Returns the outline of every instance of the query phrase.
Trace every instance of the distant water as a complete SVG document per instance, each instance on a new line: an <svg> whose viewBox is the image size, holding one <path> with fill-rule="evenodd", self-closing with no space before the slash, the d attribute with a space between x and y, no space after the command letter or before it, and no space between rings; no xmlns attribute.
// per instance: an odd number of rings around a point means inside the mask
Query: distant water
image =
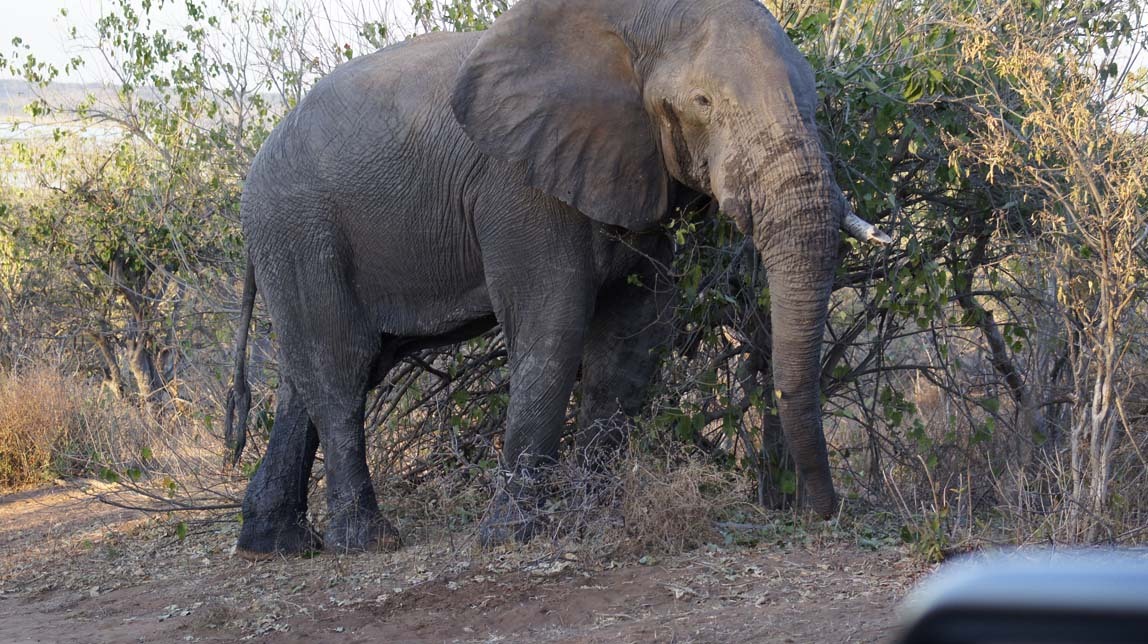
<svg viewBox="0 0 1148 644"><path fill-rule="evenodd" d="M0 155L7 145L19 142L35 143L40 142L51 143L57 129L65 132L69 138L94 142L113 141L123 136L125 131L114 125L109 125L66 123L30 123L24 122L16 123L0 120ZM0 181L9 187L21 189L30 188L42 182L43 178L37 178L35 172L30 168L5 164L0 170ZM52 179L48 183L56 183Z"/></svg>
<svg viewBox="0 0 1148 644"><path fill-rule="evenodd" d="M18 123L6 122L0 122L0 143L16 141L27 141L51 139L57 129L66 132L69 136L97 140L112 140L123 135L123 130L113 125L101 125L95 124L85 125L69 124L32 123L22 122Z"/></svg>

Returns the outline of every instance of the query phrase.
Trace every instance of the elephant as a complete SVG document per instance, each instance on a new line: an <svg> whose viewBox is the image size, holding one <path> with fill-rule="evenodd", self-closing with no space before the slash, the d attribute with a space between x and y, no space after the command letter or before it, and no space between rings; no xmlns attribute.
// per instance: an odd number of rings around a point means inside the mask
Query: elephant
<svg viewBox="0 0 1148 644"><path fill-rule="evenodd" d="M581 372L580 442L610 446L623 438L596 421L638 412L657 364L668 292L655 267L674 252L662 224L691 199L709 198L759 250L770 288L775 393L783 430L813 511L828 517L837 505L821 422L819 375L822 338L843 229L861 239L884 243L889 237L854 214L834 178L814 119L818 100L813 71L768 10L755 0L520 0L483 32L427 34L345 62L323 77L269 135L252 163L241 197L241 221L247 264L234 379L227 412L227 440L236 457L242 449L250 396L243 362L255 293L261 291L279 343L281 375L269 445L244 495L238 552L254 558L326 548L341 552L399 548L400 535L380 511L365 455L364 401L401 358L424 348L462 341L500 325L507 343L510 396L499 466L507 482L479 530L485 542L530 537L531 520L512 509L530 506L539 469L557 458L567 404ZM324 447L328 524L321 538L307 520L307 485L318 446Z"/></svg>

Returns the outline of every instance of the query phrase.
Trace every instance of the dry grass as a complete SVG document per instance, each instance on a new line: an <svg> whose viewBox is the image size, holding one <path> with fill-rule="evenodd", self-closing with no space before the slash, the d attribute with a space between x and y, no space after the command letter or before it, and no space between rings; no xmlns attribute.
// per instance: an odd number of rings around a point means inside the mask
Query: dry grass
<svg viewBox="0 0 1148 644"><path fill-rule="evenodd" d="M696 457L689 457L682 461L636 456L623 463L624 469L621 473L621 513L623 532L622 544L633 552L655 552L674 553L689 550L721 539L714 525L748 507L749 492L744 481Z"/></svg>
<svg viewBox="0 0 1148 644"><path fill-rule="evenodd" d="M570 453L540 477L539 491L543 499L541 506L529 511L540 519L541 532L533 541L531 549L562 551L575 549L591 560L638 554L673 554L724 541L715 524L755 514L759 509L751 503L750 482L741 475L716 465L678 444L650 452L631 449L596 467L586 467ZM413 486L385 476L375 478L383 512L395 522L409 545L449 540L459 546L477 544L477 528L498 488L498 478L493 470L447 468ZM321 524L326 517L322 483L313 489L310 501L314 520Z"/></svg>
<svg viewBox="0 0 1148 644"><path fill-rule="evenodd" d="M202 488L202 475L217 480L218 446L200 424L191 418L172 413L158 419L127 400L117 399L98 387L56 367L43 365L0 375L0 490L27 488L59 478L95 476L105 480L144 485L145 479L153 478L168 495L199 496L191 491Z"/></svg>
<svg viewBox="0 0 1148 644"><path fill-rule="evenodd" d="M0 489L23 488L74 473L69 456L82 449L78 442L83 432L85 399L83 388L74 380L49 367L37 367L24 372L13 372L0 376Z"/></svg>
<svg viewBox="0 0 1148 644"><path fill-rule="evenodd" d="M550 495L541 510L552 543L566 545L576 540L578 549L590 558L606 559L622 556L681 553L709 543L721 543L722 537L715 528L716 523L745 513L751 497L746 481L730 470L718 467L678 444L652 452L627 451L605 464L590 468L567 459L551 473L547 486Z"/></svg>

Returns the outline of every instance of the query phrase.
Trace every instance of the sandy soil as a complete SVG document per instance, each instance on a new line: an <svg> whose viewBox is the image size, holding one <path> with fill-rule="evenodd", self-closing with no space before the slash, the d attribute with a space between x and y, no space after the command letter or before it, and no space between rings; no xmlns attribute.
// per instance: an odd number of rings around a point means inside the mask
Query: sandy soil
<svg viewBox="0 0 1148 644"><path fill-rule="evenodd" d="M924 569L893 545L866 550L847 538L774 539L751 546L708 547L672 557L646 556L589 562L571 545L557 547L540 544L506 550L480 551L460 536L407 547L397 553L248 562L233 555L236 522L225 516L187 522L186 517L150 516L101 504L90 493L73 487L55 487L0 497L0 642L207 642L252 639L273 642L875 642L887 640L895 625L894 606Z"/></svg>

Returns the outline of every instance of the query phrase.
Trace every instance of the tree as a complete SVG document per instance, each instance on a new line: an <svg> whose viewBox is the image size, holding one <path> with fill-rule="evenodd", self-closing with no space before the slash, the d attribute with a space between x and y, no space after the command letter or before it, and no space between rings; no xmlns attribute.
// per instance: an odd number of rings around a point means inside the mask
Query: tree
<svg viewBox="0 0 1148 644"><path fill-rule="evenodd" d="M196 2L186 2L187 23L179 35L152 23L152 12L163 8L164 2L121 0L97 22L94 49L116 74L117 87L89 92L80 102L69 102L51 89L54 82L83 65L78 57L60 69L40 61L28 48L8 60L8 69L39 89L28 110L35 120L52 124L52 137L11 144L9 172L23 177L25 185L7 190L4 226L10 240L8 261L40 274L44 293L26 292L24 298L42 298L47 332L59 337L86 338L99 366L118 393L126 389L120 366L124 362L140 400L158 405L175 393L190 334L214 335L213 323L204 324L204 310L189 311L189 303L217 299L221 278L231 270L239 254L237 223L240 178L275 116L275 104L250 77L244 62L227 59L247 52L241 48L226 49L214 38L222 23ZM241 20L235 6L227 3L232 22Z"/></svg>

